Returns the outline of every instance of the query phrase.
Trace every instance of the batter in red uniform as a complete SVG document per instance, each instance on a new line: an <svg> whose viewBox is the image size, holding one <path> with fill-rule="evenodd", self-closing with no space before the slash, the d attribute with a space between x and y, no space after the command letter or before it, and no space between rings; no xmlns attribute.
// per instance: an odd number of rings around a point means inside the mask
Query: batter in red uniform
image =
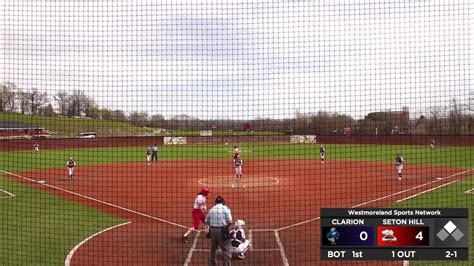
<svg viewBox="0 0 474 266"><path fill-rule="evenodd" d="M198 230L201 224L204 220L206 211L206 198L210 192L208 188L202 188L201 190L196 197L194 201L192 214L193 220L193 226L189 228L187 232L182 236L182 239L184 243L188 243L189 242L187 237L190 234L194 231Z"/></svg>

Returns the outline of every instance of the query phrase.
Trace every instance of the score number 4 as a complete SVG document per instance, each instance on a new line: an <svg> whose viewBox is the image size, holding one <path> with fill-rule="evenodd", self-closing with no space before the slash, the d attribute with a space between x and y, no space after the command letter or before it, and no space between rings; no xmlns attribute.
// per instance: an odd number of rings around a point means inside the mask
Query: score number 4
<svg viewBox="0 0 474 266"><path fill-rule="evenodd" d="M419 231L415 237L415 239L417 239L421 241L423 240L423 232L421 231Z"/></svg>

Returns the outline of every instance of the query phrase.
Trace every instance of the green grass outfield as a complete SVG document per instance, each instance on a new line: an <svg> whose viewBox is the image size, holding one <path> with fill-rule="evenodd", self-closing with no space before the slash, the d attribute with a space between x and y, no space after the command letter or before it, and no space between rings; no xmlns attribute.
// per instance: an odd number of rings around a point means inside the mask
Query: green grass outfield
<svg viewBox="0 0 474 266"><path fill-rule="evenodd" d="M394 204L387 207L406 208L414 208L418 207L429 208L450 208L454 207L459 208L469 208L469 228L470 232L469 239L469 256L470 260L468 262L464 261L460 262L450 262L449 265L474 265L474 233L473 235L474 230L472 226L474 226L474 194L466 194L465 191L474 187L474 176L470 176L469 178L455 183L451 185L440 188L429 193L426 193L412 199ZM428 261L411 261L409 265L445 265L449 263L445 261L440 262Z"/></svg>
<svg viewBox="0 0 474 266"><path fill-rule="evenodd" d="M17 264L28 265L35 264L56 265L63 264L69 250L85 238L96 232L123 222L122 219L111 216L32 188L8 180L0 176L0 188L16 195L16 197L0 198L0 212L2 240L0 244L0 265ZM439 147L435 150L431 150L425 146L383 145L326 145L327 159L341 159L394 162L395 153L401 152L407 163L427 164L441 166L448 166L469 169L474 169L474 148L462 147ZM67 160L71 155L76 159L78 166L114 162L144 161L145 147L121 147L119 148L104 148L61 150L43 150L39 153L30 152L0 153L0 170L12 172L30 171L35 169L64 168ZM396 207L468 207L470 211L470 232L473 232L474 202L474 195L460 192L473 187L473 176L468 179L400 203ZM241 144L239 148L244 159L249 158L294 158L315 159L319 158L319 146L308 144L269 145L265 144ZM209 146L172 146L160 147L159 160L182 159L231 158L232 148L221 145ZM471 262L459 265L474 265L471 247ZM470 244L472 248L472 235Z"/></svg>
<svg viewBox="0 0 474 266"><path fill-rule="evenodd" d="M152 133L152 130L140 127L134 126L126 122L121 122L106 120L83 118L77 118L61 117L57 116L53 117L24 115L17 113L0 112L0 121L13 121L36 125L44 128L49 131L58 132L60 137L77 136L82 132L96 132L100 136L126 136L143 134L148 133Z"/></svg>
<svg viewBox="0 0 474 266"><path fill-rule="evenodd" d="M62 198L0 177L0 189L16 195L14 197L0 198L0 265L64 265L65 258L71 249L87 237L99 231L124 222L124 220ZM0 191L0 197L5 196L6 192Z"/></svg>

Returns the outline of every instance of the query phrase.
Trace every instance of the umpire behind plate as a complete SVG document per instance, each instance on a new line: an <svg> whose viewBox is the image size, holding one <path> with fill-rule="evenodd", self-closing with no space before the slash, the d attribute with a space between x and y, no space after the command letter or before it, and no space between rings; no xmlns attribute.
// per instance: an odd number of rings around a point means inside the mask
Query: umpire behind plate
<svg viewBox="0 0 474 266"><path fill-rule="evenodd" d="M216 252L218 247L220 247L223 253L223 259L224 265L231 265L231 257L232 259L229 227L232 223L232 218L231 211L225 204L223 196L218 196L215 200L215 206L210 209L205 219L205 223L210 225L210 233L211 243L210 258L209 265L217 265L216 256Z"/></svg>

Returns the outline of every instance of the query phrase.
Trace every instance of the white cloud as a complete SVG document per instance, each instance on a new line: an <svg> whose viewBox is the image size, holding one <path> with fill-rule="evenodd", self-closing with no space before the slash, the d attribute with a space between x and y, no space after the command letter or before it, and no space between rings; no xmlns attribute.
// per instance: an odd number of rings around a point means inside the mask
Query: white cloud
<svg viewBox="0 0 474 266"><path fill-rule="evenodd" d="M51 92L60 89L82 89L96 98L102 106L127 110L143 110L168 116L186 113L204 118L235 117L237 111L242 118L263 117L290 117L296 112L336 111L360 117L368 112L388 109L397 110L408 105L416 116L432 105L445 105L453 97L464 100L472 89L474 60L472 55L473 17L474 3L467 1L442 2L436 1L357 3L353 1L288 1L274 2L184 1L157 2L149 1L131 2L85 1L42 2L30 1L6 1L1 8L2 55L3 67L0 77L2 81L12 81L24 88L36 87Z"/></svg>

